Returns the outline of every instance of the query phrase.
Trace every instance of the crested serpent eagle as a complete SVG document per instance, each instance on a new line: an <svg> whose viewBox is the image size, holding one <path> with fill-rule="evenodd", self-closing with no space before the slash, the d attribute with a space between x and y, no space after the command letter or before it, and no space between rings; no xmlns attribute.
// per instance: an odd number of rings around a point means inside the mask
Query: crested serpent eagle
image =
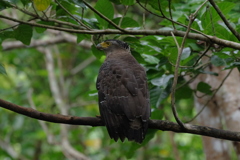
<svg viewBox="0 0 240 160"><path fill-rule="evenodd" d="M115 40L107 40L97 45L97 49L102 50L106 53L106 58L100 69L96 84L98 92L99 104L100 115L106 126L110 137L116 141L120 138L122 142L126 138L131 141L134 141L140 143L144 140L148 127L148 122L150 115L149 93L147 84L146 73L144 69L136 60L131 54L129 45L123 41Z"/></svg>

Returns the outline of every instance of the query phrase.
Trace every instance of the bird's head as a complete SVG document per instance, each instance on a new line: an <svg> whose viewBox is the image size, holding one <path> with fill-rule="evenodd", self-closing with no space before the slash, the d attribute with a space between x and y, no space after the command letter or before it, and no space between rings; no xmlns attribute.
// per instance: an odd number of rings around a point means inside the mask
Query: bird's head
<svg viewBox="0 0 240 160"><path fill-rule="evenodd" d="M118 49L125 50L129 51L130 49L130 48L128 44L124 42L119 40L109 39L110 40L106 40L100 43L96 46L97 49L105 51L106 53L111 52L115 50L120 50Z"/></svg>

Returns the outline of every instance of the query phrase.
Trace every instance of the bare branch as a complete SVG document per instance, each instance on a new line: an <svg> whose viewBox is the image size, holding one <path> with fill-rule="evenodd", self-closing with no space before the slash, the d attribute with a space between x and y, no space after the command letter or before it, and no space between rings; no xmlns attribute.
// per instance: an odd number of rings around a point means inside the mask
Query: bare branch
<svg viewBox="0 0 240 160"><path fill-rule="evenodd" d="M56 35L57 36L52 36L47 39L42 39L36 40L34 39L32 40L30 45L28 46L19 41L5 41L2 43L3 51L6 51L14 49L28 48L32 48L36 47L47 46L62 43L72 43L78 45L84 48L90 49L91 47L91 42L83 40L78 44L77 44L77 40L76 36L66 33L62 32ZM50 32L49 30L48 32Z"/></svg>
<svg viewBox="0 0 240 160"><path fill-rule="evenodd" d="M208 52L212 45L213 44L208 44L207 48L206 48L203 52L198 58L192 66L195 67L206 53Z"/></svg>
<svg viewBox="0 0 240 160"><path fill-rule="evenodd" d="M186 39L187 39L187 36L190 31L190 29L195 17L194 16L192 13L189 17L189 22L188 27L186 33L186 34L183 38L182 43L180 47L177 44L178 48L178 54L176 62L176 65L174 73L174 77L172 86L171 97L171 105L172 111L177 122L181 127L185 128L185 126L183 122L179 119L177 111L175 105L175 94L178 78L178 73L181 57L184 47Z"/></svg>
<svg viewBox="0 0 240 160"><path fill-rule="evenodd" d="M90 57L81 63L71 70L71 74L73 74L74 75L82 70L87 66L96 60L96 57L94 56L92 56Z"/></svg>
<svg viewBox="0 0 240 160"><path fill-rule="evenodd" d="M54 123L68 124L75 125L96 126L104 126L104 124L100 117L82 117L68 116L57 114L52 114L40 112L35 110L31 108L22 107L18 105L8 102L4 100L0 99L0 105L1 107L12 111L21 114L35 119L42 120ZM186 128L188 129L183 129L182 127L175 123L164 120L149 120L149 128L152 129L156 129L164 131L172 131L180 133L189 133L193 134L206 136L218 138L228 140L235 141L239 141L240 143L240 132L235 132L224 130L212 128L210 127L193 125L189 124L185 124Z"/></svg>

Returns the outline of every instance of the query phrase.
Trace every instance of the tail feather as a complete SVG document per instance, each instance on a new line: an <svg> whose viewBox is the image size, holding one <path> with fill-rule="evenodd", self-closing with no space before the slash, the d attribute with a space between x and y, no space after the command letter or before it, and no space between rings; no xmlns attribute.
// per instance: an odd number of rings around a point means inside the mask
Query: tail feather
<svg viewBox="0 0 240 160"><path fill-rule="evenodd" d="M107 129L111 139L113 139L117 142L119 138L123 143L126 137L129 141L134 141L138 143L142 143L145 137L145 135L147 131L148 125L148 121L144 122L139 118L132 121L130 121L124 117L118 116L113 116L109 117L105 116L104 117L107 123L106 124Z"/></svg>

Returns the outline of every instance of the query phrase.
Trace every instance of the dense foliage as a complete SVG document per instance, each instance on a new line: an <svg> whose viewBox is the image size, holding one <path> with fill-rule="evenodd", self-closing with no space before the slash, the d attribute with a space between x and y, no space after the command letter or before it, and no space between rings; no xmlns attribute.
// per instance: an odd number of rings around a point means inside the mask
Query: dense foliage
<svg viewBox="0 0 240 160"><path fill-rule="evenodd" d="M105 57L103 53L95 48L95 44L105 39L119 39L129 43L133 56L146 68L149 84L152 113L151 119L166 119L174 121L172 113L170 95L173 82L175 67L179 51L177 44L181 45L183 37L171 35L166 36L169 30L186 31L188 24L192 20L188 17L198 10L191 26L191 33L213 36L233 42L238 42L237 38L223 22L219 15L209 2L205 3L201 0L142 0L138 1L132 0L102 0L86 2L79 0L60 0L56 1L46 0L1 0L0 5L0 43L2 44L0 52L0 98L25 107L34 107L38 110L46 113L65 114L77 116L99 116L95 84L99 68ZM0 108L0 159L71 159L63 150L61 141L65 137L74 149L92 159L123 159L127 158L138 159L164 159L168 160L175 159L203 159L204 155L200 137L188 134L178 134L153 130L149 130L145 142L141 145L130 142L115 142L110 139L104 127L69 126L65 128L58 124L41 122ZM224 47L219 45L212 46L212 53L209 57L209 61L205 65L201 61L202 56L211 43L192 38L187 38L180 59L180 65L178 69L178 81L175 94L177 110L180 118L184 121L190 120L195 114L193 100L193 95L196 91L189 88L185 76L196 77L199 73L218 75L213 72L207 72L203 69L208 65L222 66L226 69L239 67L239 51L228 46ZM217 5L236 31L240 33L239 16L240 1L223 1L217 0ZM201 81L198 85L197 90L206 94L213 94L211 86ZM157 30L166 31L166 35L162 34L151 34L147 32L135 33L142 30L146 31ZM49 43L59 37L64 38L56 43ZM59 98L54 91L54 84L58 89ZM126 29L128 32L116 32Z"/></svg>

